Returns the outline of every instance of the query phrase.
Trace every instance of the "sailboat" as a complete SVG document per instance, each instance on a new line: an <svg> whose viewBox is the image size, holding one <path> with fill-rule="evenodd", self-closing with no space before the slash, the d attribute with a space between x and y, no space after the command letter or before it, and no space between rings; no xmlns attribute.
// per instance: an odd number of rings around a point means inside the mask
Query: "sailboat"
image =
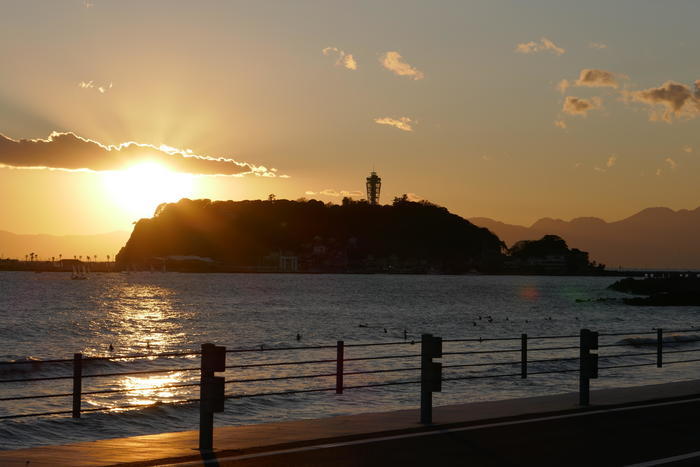
<svg viewBox="0 0 700 467"><path fill-rule="evenodd" d="M88 279L87 275L87 271L85 267L84 266L80 267L73 266L73 271L71 277L72 280L83 280Z"/></svg>

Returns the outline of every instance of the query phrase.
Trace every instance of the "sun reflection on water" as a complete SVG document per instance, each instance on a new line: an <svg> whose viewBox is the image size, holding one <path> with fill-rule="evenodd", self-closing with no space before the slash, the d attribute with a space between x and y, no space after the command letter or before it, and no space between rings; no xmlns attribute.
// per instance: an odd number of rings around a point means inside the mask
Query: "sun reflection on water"
<svg viewBox="0 0 700 467"><path fill-rule="evenodd" d="M130 391L126 393L127 403L131 405L150 405L165 399L176 399L178 395L177 389L167 387L175 384L182 383L184 374L183 372L177 372L172 374L164 375L136 376L127 376L119 382L122 388Z"/></svg>

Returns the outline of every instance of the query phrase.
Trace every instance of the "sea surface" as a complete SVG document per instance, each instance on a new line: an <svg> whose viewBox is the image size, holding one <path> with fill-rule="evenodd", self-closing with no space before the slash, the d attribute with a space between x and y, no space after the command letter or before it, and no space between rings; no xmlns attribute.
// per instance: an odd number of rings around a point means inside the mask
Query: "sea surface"
<svg viewBox="0 0 700 467"><path fill-rule="evenodd" d="M576 336L583 327L603 333L632 333L600 337L600 378L592 382L592 388L625 386L700 378L700 362L611 368L606 367L655 363L655 328L663 328L667 337L665 363L699 358L700 308L696 307L638 307L622 304L623 294L606 289L616 279L599 277L374 275L115 273L91 274L88 280L70 280L70 274L50 273L0 272L0 363L0 373L0 399L65 394L60 397L0 401L0 450L198 428L198 405L187 400L199 397L197 386L174 387L198 382L198 355L155 358L155 354L197 351L205 341L244 351L228 353L226 374L228 399L225 413L215 414L216 425L236 425L418 407L420 390L416 383L346 389L342 395L329 390L294 394L268 394L290 391L335 388L336 341L345 341L345 359L374 358L345 362L345 387L417 381L421 333L444 337L444 377L451 378L433 398L436 405L577 391L578 337L539 338L543 336ZM84 363L83 375L126 373L133 374L83 378L83 409L88 409L79 420L63 415L9 419L5 416L71 410L72 379L2 382L7 380L70 377L73 373L71 362L39 363L35 360L71 359L78 351L87 357L113 357L138 354L152 357L133 359L89 360ZM527 333L531 374L527 380L520 378L520 334ZM300 365L256 365L281 362L319 362ZM275 350L280 348L321 346L317 349ZM331 375L315 378L298 378L316 374ZM372 372L385 369L400 370L384 373ZM392 345L355 346L364 343ZM294 375L290 380L274 379ZM154 370L159 373L132 373Z"/></svg>

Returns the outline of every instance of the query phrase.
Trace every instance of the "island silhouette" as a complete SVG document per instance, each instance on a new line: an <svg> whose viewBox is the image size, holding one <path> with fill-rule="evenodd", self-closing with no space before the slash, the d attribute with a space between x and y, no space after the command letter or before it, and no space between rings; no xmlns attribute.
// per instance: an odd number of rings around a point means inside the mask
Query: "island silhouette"
<svg viewBox="0 0 700 467"><path fill-rule="evenodd" d="M588 273L601 270L602 266L588 262L588 253L569 249L562 238L547 235L540 240L521 242L509 251L498 236L429 201L412 202L405 196L395 198L391 205L373 205L364 200L343 199L340 205L302 199L295 201L280 199L241 201L182 200L160 205L152 218L138 220L128 241L115 258L117 269L138 269L198 271L307 272L371 273L437 273L456 274L472 272L574 273Z"/></svg>

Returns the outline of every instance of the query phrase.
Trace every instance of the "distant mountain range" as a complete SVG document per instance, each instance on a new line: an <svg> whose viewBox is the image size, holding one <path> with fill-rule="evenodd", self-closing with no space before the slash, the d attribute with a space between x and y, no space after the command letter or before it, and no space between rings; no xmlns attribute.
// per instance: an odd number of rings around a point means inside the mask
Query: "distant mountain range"
<svg viewBox="0 0 700 467"><path fill-rule="evenodd" d="M651 268L696 269L700 268L700 207L693 210L674 210L662 207L647 208L634 215L619 221L609 222L593 217L582 217L566 221L558 219L542 218L529 227L507 224L488 218L473 218L467 219L476 225L488 228L510 246L520 240L531 240L538 239L547 234L558 235L565 239L569 246L589 252L592 260L606 264L608 269L615 269L620 266L631 268Z"/></svg>
<svg viewBox="0 0 700 467"><path fill-rule="evenodd" d="M588 251L591 259L607 265L608 269L615 269L619 267L644 268L700 269L700 209L675 211L668 208L656 207L646 209L621 221L609 222L593 217L576 218L569 221L547 218L540 219L529 227L504 223L488 218L478 217L467 219L477 226L488 228L509 246L520 240L536 240L547 234L559 235L564 238L570 247ZM130 232L122 231L93 235L77 235L61 236L40 234L36 235L23 235L0 231L0 257L23 259L28 253L36 253L41 260L62 254L65 259L77 256L97 255L99 260L104 260L108 253L112 258L125 245L130 236Z"/></svg>
<svg viewBox="0 0 700 467"><path fill-rule="evenodd" d="M105 261L108 254L112 259L128 240L130 233L125 231L118 231L109 233L92 235L76 235L60 236L43 234L31 235L16 234L0 230L0 258L11 258L23 260L28 253L35 253L40 260L46 260L52 257L58 258L62 254L64 259L69 259L75 256L92 256L97 255L99 261Z"/></svg>

